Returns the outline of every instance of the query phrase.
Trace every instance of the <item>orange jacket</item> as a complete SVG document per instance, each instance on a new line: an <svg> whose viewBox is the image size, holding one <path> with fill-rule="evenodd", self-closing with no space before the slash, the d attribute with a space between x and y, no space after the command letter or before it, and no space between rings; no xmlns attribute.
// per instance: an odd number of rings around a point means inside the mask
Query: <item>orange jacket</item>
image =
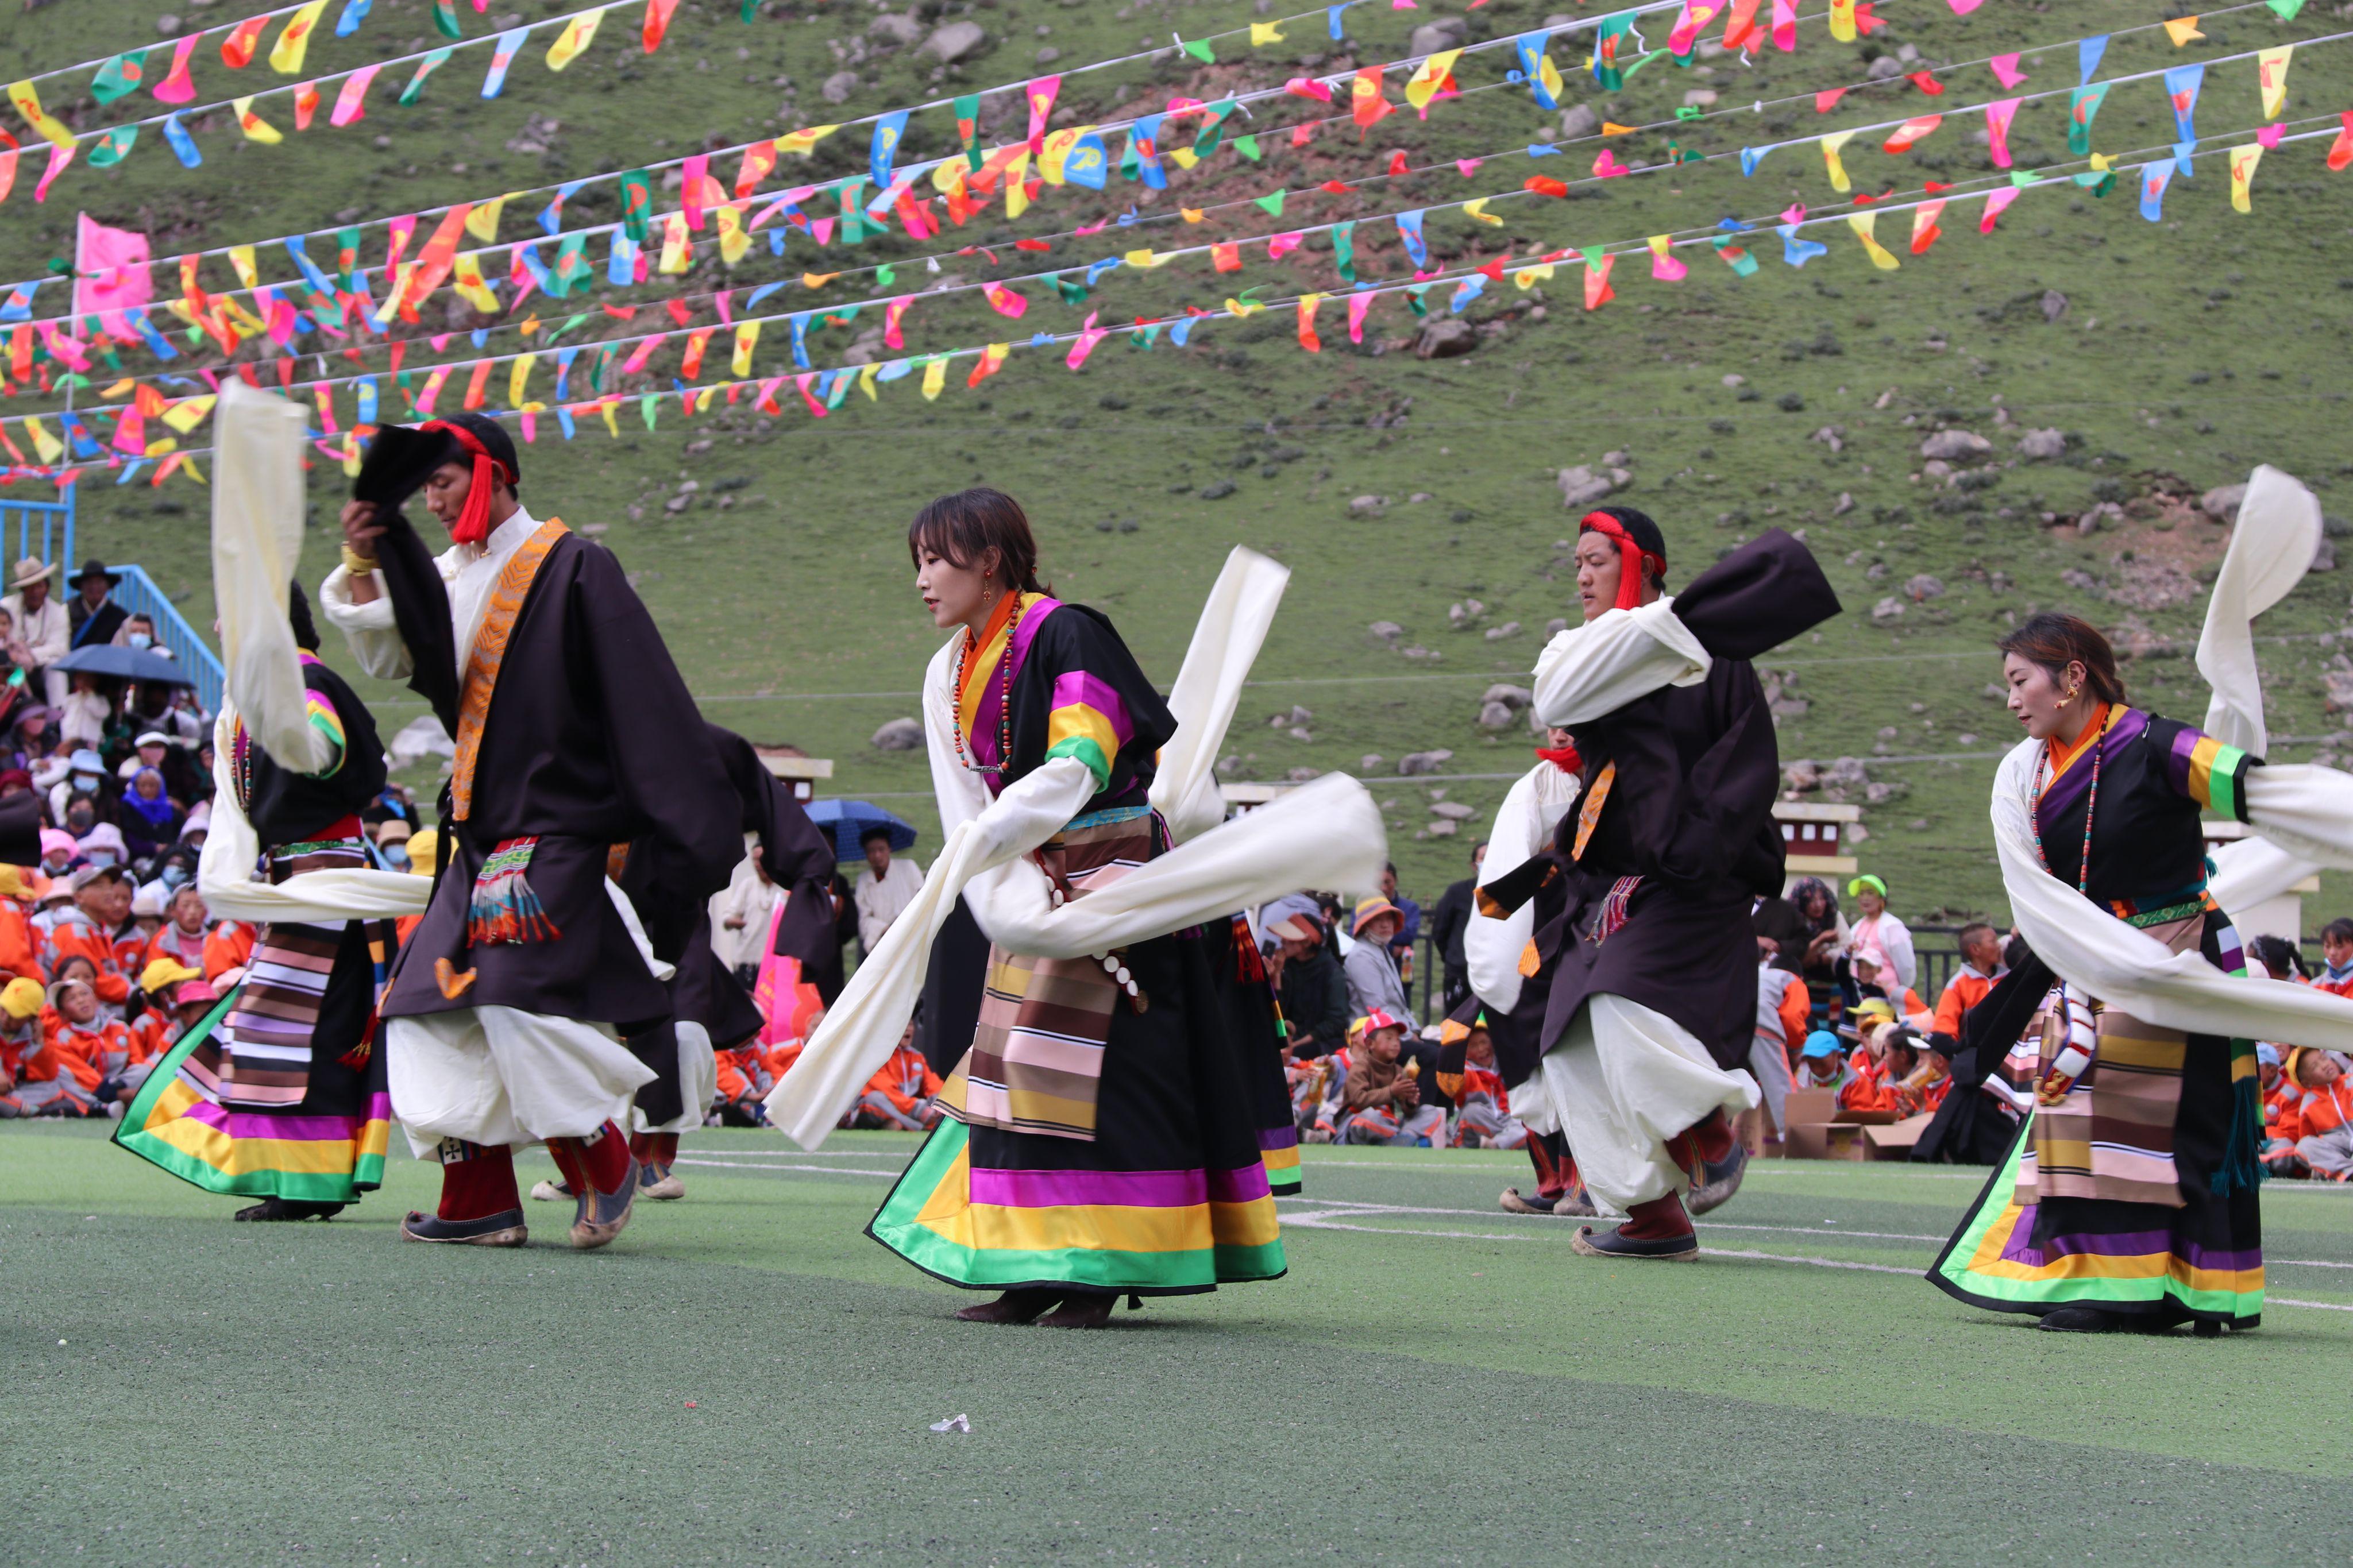
<svg viewBox="0 0 2353 1568"><path fill-rule="evenodd" d="M2353 1081L2341 1078L2336 1082L2322 1089L2299 1089L2295 1105L2282 1120L2280 1136L2294 1141L2331 1131L2353 1121Z"/></svg>
<svg viewBox="0 0 2353 1568"><path fill-rule="evenodd" d="M93 988L101 1001L118 1005L128 998L132 982L123 974L111 935L86 922L61 921L49 935L50 967L52 973L67 959L77 955L89 959L97 972Z"/></svg>
<svg viewBox="0 0 2353 1568"><path fill-rule="evenodd" d="M128 1026L132 1040L132 1062L137 1065L159 1058L176 1042L177 1035L174 1019L165 1012L152 1006L136 1022Z"/></svg>
<svg viewBox="0 0 2353 1568"><path fill-rule="evenodd" d="M24 908L12 899L0 898L0 972L41 981L46 979L39 959L38 945Z"/></svg>
<svg viewBox="0 0 2353 1568"><path fill-rule="evenodd" d="M1793 1056L1802 1048L1810 1030L1811 1003L1807 986L1799 976L1783 973L1784 984L1777 1008L1788 1051Z"/></svg>
<svg viewBox="0 0 2353 1568"><path fill-rule="evenodd" d="M160 959L165 959L203 973L203 958L209 933L201 931L192 937L168 922L148 938L137 960L138 969L142 973L147 965Z"/></svg>
<svg viewBox="0 0 2353 1568"><path fill-rule="evenodd" d="M223 920L207 936L204 945L204 973L207 982L216 981L221 974L233 968L242 968L249 963L254 942L253 928L245 922Z"/></svg>
<svg viewBox="0 0 2353 1568"><path fill-rule="evenodd" d="M52 1012L45 1016L55 1020L47 1036L48 1051L56 1062L49 1072L27 1074L36 1079L56 1076L58 1070L67 1071L84 1090L95 1089L107 1073L135 1063L132 1056L132 1043L129 1030L119 1020L75 1026Z"/></svg>
<svg viewBox="0 0 2353 1568"><path fill-rule="evenodd" d="M898 1047L865 1086L865 1091L881 1093L902 1113L913 1113L919 1099L928 1099L940 1093L944 1084L922 1053L908 1046Z"/></svg>
<svg viewBox="0 0 2353 1568"><path fill-rule="evenodd" d="M2289 1118L2293 1116L2303 1090L2282 1071L2270 1089L2263 1093L2263 1110L2266 1136L2293 1138L2284 1131Z"/></svg>
<svg viewBox="0 0 2353 1568"><path fill-rule="evenodd" d="M1855 1077L1841 1092L1838 1103L1843 1109L1857 1110L1894 1110L1898 1108L1894 1088L1887 1083L1884 1065L1862 1058L1859 1053L1851 1063Z"/></svg>
<svg viewBox="0 0 2353 1568"><path fill-rule="evenodd" d="M717 1085L721 1095L729 1101L738 1101L761 1092L750 1074L757 1065L757 1052L750 1048L716 1051Z"/></svg>
<svg viewBox="0 0 2353 1568"><path fill-rule="evenodd" d="M1961 1030L1963 1016L1980 1002L1992 988L1997 977L1984 976L1966 964L1957 970L1947 985L1936 1005L1934 1016L1933 1032L1957 1039Z"/></svg>

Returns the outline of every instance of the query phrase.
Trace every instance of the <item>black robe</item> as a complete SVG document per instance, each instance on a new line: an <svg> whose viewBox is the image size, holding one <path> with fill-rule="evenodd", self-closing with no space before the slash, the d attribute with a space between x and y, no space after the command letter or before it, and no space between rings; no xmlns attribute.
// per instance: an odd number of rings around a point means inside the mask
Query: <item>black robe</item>
<svg viewBox="0 0 2353 1568"><path fill-rule="evenodd" d="M1654 691L1602 718L1575 725L1586 802L1603 767L1615 763L1617 774L1581 859L1573 853L1581 813L1563 816L1550 858L1567 872L1567 928L1546 1005L1540 1047L1549 1050L1592 994L1615 994L1663 1014L1695 1036L1725 1069L1745 1067L1755 1032L1757 959L1749 910L1757 895L1779 893L1785 849L1770 812L1779 786L1778 747L1767 703L1749 660L1839 612L1836 595L1805 546L1776 529L1700 574L1674 601L1674 613L1715 659L1702 683ZM1615 882L1639 876L1625 924L1599 944L1590 940L1595 919Z"/></svg>
<svg viewBox="0 0 2353 1568"><path fill-rule="evenodd" d="M670 1016L670 996L641 959L604 886L609 847L628 843L646 877L661 886L723 886L741 854L740 805L713 742L654 624L609 551L567 532L547 552L516 616L481 733L469 817L455 822L446 785L441 805L442 857L431 906L401 950L382 1010L385 1017L418 1016L488 1005L612 1026L626 1037ZM395 511L378 545L385 585L414 667L410 683L456 734L460 688L446 584L415 531ZM560 934L555 940L471 945L467 919L477 873L500 843L536 837L525 879ZM475 978L454 997L437 980L437 960Z"/></svg>

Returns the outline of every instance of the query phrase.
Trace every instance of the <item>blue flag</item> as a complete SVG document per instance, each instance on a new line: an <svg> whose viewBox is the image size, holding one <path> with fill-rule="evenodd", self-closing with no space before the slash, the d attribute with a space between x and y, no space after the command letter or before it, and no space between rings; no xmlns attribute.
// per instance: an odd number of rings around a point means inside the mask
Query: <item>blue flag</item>
<svg viewBox="0 0 2353 1568"><path fill-rule="evenodd" d="M161 359L169 360L178 357L178 352L150 321L144 310L126 312L126 319L149 349Z"/></svg>
<svg viewBox="0 0 2353 1568"><path fill-rule="evenodd" d="M1785 244L1784 260L1791 267L1802 268L1809 260L1827 254L1828 247L1824 245L1800 238L1799 227L1794 224L1786 224L1778 226L1777 232L1783 237Z"/></svg>
<svg viewBox="0 0 2353 1568"><path fill-rule="evenodd" d="M1451 294L1449 307L1452 313L1459 314L1485 291L1487 280L1483 276L1473 276L1463 280Z"/></svg>
<svg viewBox="0 0 2353 1568"><path fill-rule="evenodd" d="M346 37L352 36L367 16L371 8L373 0L348 0L336 23L335 33L336 37Z"/></svg>
<svg viewBox="0 0 2353 1568"><path fill-rule="evenodd" d="M870 170L872 182L879 190L887 189L891 182L894 160L909 117L908 110L896 110L879 117L875 124L870 152Z"/></svg>
<svg viewBox="0 0 2353 1568"><path fill-rule="evenodd" d="M1105 186L1109 163L1107 151L1099 134L1092 131L1071 145L1065 156L1063 169L1065 180L1071 184L1099 191Z"/></svg>
<svg viewBox="0 0 2353 1568"><path fill-rule="evenodd" d="M1425 208L1398 213L1395 220L1403 244L1418 270L1427 269L1428 253L1424 234Z"/></svg>
<svg viewBox="0 0 2353 1568"><path fill-rule="evenodd" d="M1550 31L1546 29L1522 35L1514 41L1522 73L1538 106L1547 110L1556 110L1560 105L1545 84L1543 68Z"/></svg>
<svg viewBox="0 0 2353 1568"><path fill-rule="evenodd" d="M2102 34L2082 39L2079 44L2079 62L2082 85L2089 85L2103 58L2109 41L2109 35Z"/></svg>
<svg viewBox="0 0 2353 1568"><path fill-rule="evenodd" d="M177 112L166 115L163 129L167 143L185 168L193 169L201 166L203 159L191 135L181 123Z"/></svg>
<svg viewBox="0 0 2353 1568"><path fill-rule="evenodd" d="M1345 39L1343 15L1356 0L1343 0L1342 4L1328 5L1326 10L1329 36L1335 42Z"/></svg>
<svg viewBox="0 0 2353 1568"><path fill-rule="evenodd" d="M2164 194L2175 172L2175 164L2168 162L2148 164L2142 171L2142 185L2139 207L2140 215L2150 223L2161 222Z"/></svg>
<svg viewBox="0 0 2353 1568"><path fill-rule="evenodd" d="M332 299L336 292L333 281L306 255L307 236L294 236L284 240L284 248L304 279L312 289Z"/></svg>
<svg viewBox="0 0 2353 1568"><path fill-rule="evenodd" d="M812 368L806 343L809 319L807 312L789 317L792 358L797 368L806 370Z"/></svg>
<svg viewBox="0 0 2353 1568"><path fill-rule="evenodd" d="M2201 87L2205 67L2203 62L2168 69L2165 73L2165 86L2176 121L2178 142L2194 142L2197 139L2194 125L2194 113Z"/></svg>
<svg viewBox="0 0 2353 1568"><path fill-rule="evenodd" d="M1138 119L1130 130L1130 145L1137 159L1140 176L1146 188L1166 189L1166 177L1156 150L1165 115L1152 115ZM1147 154L1144 150L1147 145L1153 150Z"/></svg>

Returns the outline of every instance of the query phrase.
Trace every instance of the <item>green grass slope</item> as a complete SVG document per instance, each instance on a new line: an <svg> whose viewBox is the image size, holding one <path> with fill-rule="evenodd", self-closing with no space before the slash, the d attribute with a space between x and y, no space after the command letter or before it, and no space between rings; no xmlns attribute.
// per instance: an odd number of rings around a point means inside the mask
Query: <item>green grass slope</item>
<svg viewBox="0 0 2353 1568"><path fill-rule="evenodd" d="M1283 1203L1290 1275L1278 1283L1155 1303L1099 1334L976 1328L948 1317L965 1298L921 1276L859 1234L915 1140L852 1133L806 1157L765 1131L690 1136L683 1203L644 1206L612 1249L585 1256L561 1247L561 1205L532 1205L533 1247L497 1254L400 1244L399 1210L432 1199L431 1167L396 1159L388 1188L328 1226L238 1226L230 1208L108 1147L95 1130L37 1123L0 1135L0 1381L14 1458L0 1546L9 1563L120 1562L1000 1563L1848 1561L2293 1563L2342 1561L2353 1440L2337 1377L2353 1336L2353 1210L2341 1189L2274 1183L2265 1193L2271 1297L2261 1330L2221 1340L2062 1337L1950 1302L1920 1277L1979 1180L1970 1172L1760 1162L1736 1202L1701 1224L1705 1259L1663 1272L1575 1258L1565 1223L1499 1214L1493 1194L1526 1172L1516 1154L1309 1150L1304 1195ZM970 1434L927 1429L961 1412Z"/></svg>
<svg viewBox="0 0 2353 1568"><path fill-rule="evenodd" d="M2135 698L2195 719L2206 695L2187 656L2226 531L2183 503L2267 460L2330 494L2341 474L2353 187L2323 168L2324 140L2272 152L2240 216L2213 153L2147 224L2133 192L2028 191L1988 238L1960 204L1931 252L1881 273L1841 226L1818 233L1831 253L1793 271L1766 227L1753 279L1690 251L1691 279L1670 287L1621 262L1615 302L1586 313L1574 268L1531 293L1495 286L1466 315L1486 331L1470 356L1426 363L1396 347L1414 324L1395 297L1377 303L1360 349L1326 306L1321 355L1302 353L1288 310L1203 327L1186 349L1106 341L1082 374L1019 348L997 380L924 403L907 381L820 420L740 411L540 440L524 459L533 508L607 529L712 718L838 760L837 785L932 823L923 763L867 742L911 700L936 633L919 612L902 540L912 510L935 493L986 479L1029 503L1057 590L1108 609L1153 672L1172 679L1202 595L1229 546L1247 542L1293 566L1292 588L1229 747L1239 779L1342 768L1374 776L1409 890L1434 897L1528 753L1525 728L1491 735L1475 722L1489 683L1524 680L1550 619L1575 613L1554 545L1574 527L1554 475L1621 453L1625 499L1662 521L1679 577L1767 524L1802 529L1846 601L1846 615L1766 662L1782 681L1784 757L1866 761L1864 865L1889 877L1905 912L2000 910L1983 795L2011 721L1987 696L1990 637L2033 607L2073 607L2127 637ZM380 99L364 125L256 148L214 134L194 174L148 145L117 171L69 173L44 207L18 190L0 224L0 274L22 278L65 249L76 205L179 246L228 242L619 167L1076 64L1255 19L1243 4L1001 3L920 8L926 24L970 14L991 47L934 81L929 59L868 47L869 5L769 6L747 27L730 6L687 4L658 56L625 52L623 21L560 78L527 51L498 101L477 100L480 63L461 55L409 110ZM1961 61L2153 20L2147 5L1987 6L1962 19L1930 0L1903 0L1867 43L1836 46L1810 21L1798 53L1644 68L1620 95L1596 99L1564 44L1572 97L1619 122L1667 122L1691 90L1766 107L1674 127L1672 140L1717 160L1499 207L1501 229L1433 215L1432 247L1447 262L1617 241L1835 201L1810 145L1785 145L1744 180L1737 148L1951 106L1945 126L1902 159L1859 136L1845 154L1861 191L1990 176L1973 108L1998 91L1982 66L1958 71L1933 105L1903 83L1854 92L1828 116L1800 95L1865 78L1865 58L1912 46L1928 61ZM1363 141L1335 126L1301 153L1270 134L1262 164L1218 156L1162 194L1054 192L1018 225L983 217L941 244L993 246L1135 209L1149 226L1055 246L1052 258L948 257L944 270L969 279L1359 215L1359 276L1407 276L1387 213L1517 186L1527 172L1583 178L1593 153L1414 176L1339 198L1309 191L1319 180L1521 147L1558 121L1509 89L1393 116ZM1417 14L1359 5L1345 47L1303 21L1279 47L1070 77L1061 101L1085 119L1402 55ZM2346 579L2317 572L2260 626L2276 755L2299 761L2344 744L2327 681L2345 669ZM108 557L143 562L206 617L202 491L90 485L83 536ZM1196 261L1108 278L1087 305L1115 320L1339 284L1324 241L1219 278ZM153 37L154 7L85 0L16 17L0 52L32 70ZM2151 31L2116 39L2104 75L2329 36L2336 8L2314 5L2291 24L2259 7L2212 18L2186 51ZM923 302L907 320L911 352L958 347L1082 318L1038 286L1018 330L976 303ZM2353 99L2353 42L2299 50L2283 117L2312 130ZM2174 139L2158 83L2117 86L2095 128L2104 152L2153 153ZM430 33L424 0L380 0L358 39L313 47L322 70ZM2210 139L2261 122L2252 61L2211 69L2198 119ZM1950 426L1992 442L1965 489L1923 476L1922 440ZM2012 139L2021 168L2063 162L2064 99L2028 104ZM1280 185L1295 192L1282 221L1244 207L1189 227L1171 209L1247 198ZM1467 15L1474 39L1541 24L1548 5L1501 0ZM308 570L327 569L341 475L322 464ZM814 265L800 243L782 263L755 251L731 279L741 289ZM2073 47L2028 58L2028 93L2073 84ZM1461 837L1429 837L1438 791L1478 814ZM815 174L860 167L863 132L821 146ZM2019 434L2052 427L2068 438L2063 458L2021 459ZM1399 755L1451 750L1441 779L1397 779ZM533 114L560 122L546 153L508 151ZM923 254L902 238L829 257L825 267ZM1610 143L1629 163L1664 160L1668 131ZM835 364L865 321L815 334L815 363ZM913 154L943 145L944 113L910 131ZM1493 54L1463 61L1466 89L1501 77ZM856 278L774 303L855 299ZM851 68L858 86L837 110L819 86ZM1881 237L1902 254L1909 218L1893 213ZM1297 119L1295 100L1261 107L1263 126ZM1300 706L1306 740L1265 722ZM727 286L708 255L691 286Z"/></svg>

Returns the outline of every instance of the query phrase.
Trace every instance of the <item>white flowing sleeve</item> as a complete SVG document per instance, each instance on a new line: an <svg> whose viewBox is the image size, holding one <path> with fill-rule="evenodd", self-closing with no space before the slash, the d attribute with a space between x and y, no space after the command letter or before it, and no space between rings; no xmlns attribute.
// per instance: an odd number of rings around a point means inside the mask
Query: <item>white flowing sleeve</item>
<svg viewBox="0 0 2353 1568"><path fill-rule="evenodd" d="M341 630L355 658L368 676L385 680L404 680L414 671L410 654L397 630L390 600L382 595L364 604L353 602L348 570L339 563L321 584L318 595L322 616Z"/></svg>
<svg viewBox="0 0 2353 1568"><path fill-rule="evenodd" d="M1664 597L1631 611L1610 609L1592 621L1557 634L1542 652L1535 673L1534 707L1542 722L1565 729L1611 713L1641 697L1670 686L1689 686L1706 679L1713 658L1672 612L1672 597Z"/></svg>
<svg viewBox="0 0 2353 1568"><path fill-rule="evenodd" d="M1514 784L1495 816L1480 877L1482 886L1516 869L1541 848L1576 796L1577 781L1562 773L1567 791L1556 800L1540 790L1545 773L1559 773L1549 763L1543 763ZM1470 988L1488 1007L1507 1013L1516 1005L1523 982L1518 964L1535 927L1533 900L1501 920L1481 913L1475 902L1463 935L1466 966Z"/></svg>
<svg viewBox="0 0 2353 1568"><path fill-rule="evenodd" d="M329 773L342 762L341 746L310 720L301 668L288 616L288 590L299 556L304 504L301 465L306 427L304 410L284 399L232 380L222 393L214 425L217 458L212 500L212 563L227 695L253 739L281 768L312 776Z"/></svg>
<svg viewBox="0 0 2353 1568"><path fill-rule="evenodd" d="M1248 674L1262 646L1288 582L1289 569L1244 546L1234 547L1206 604L1167 703L1178 728L1161 751L1149 796L1176 843L1186 842L1217 826L1225 817L1225 804L1215 777L1216 752L1223 746Z"/></svg>

